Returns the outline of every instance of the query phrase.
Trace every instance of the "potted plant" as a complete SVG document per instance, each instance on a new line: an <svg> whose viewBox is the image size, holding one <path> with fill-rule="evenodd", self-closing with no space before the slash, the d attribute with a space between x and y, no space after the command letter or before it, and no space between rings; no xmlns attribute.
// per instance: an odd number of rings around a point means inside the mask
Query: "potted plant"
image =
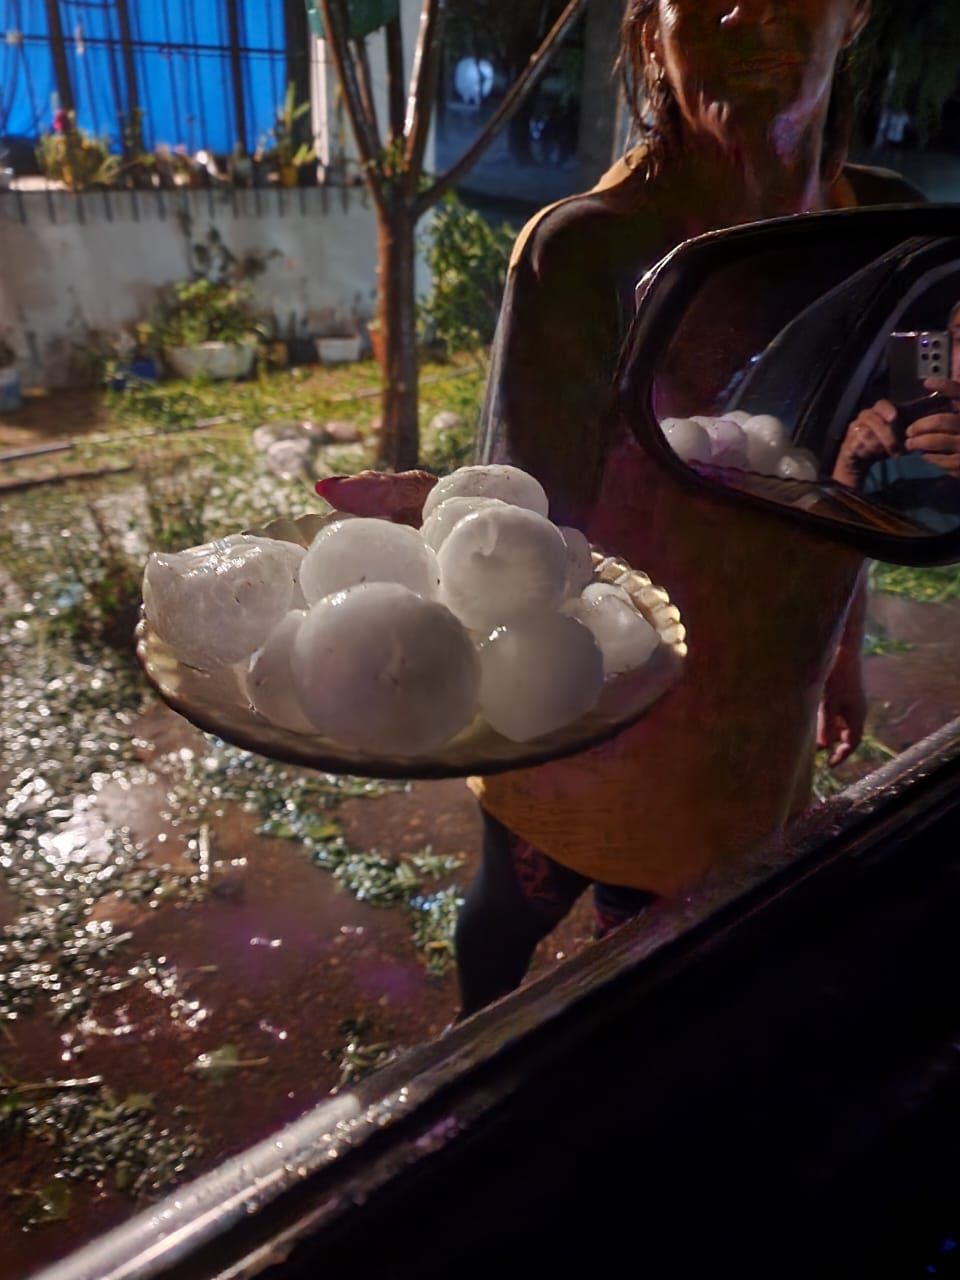
<svg viewBox="0 0 960 1280"><path fill-rule="evenodd" d="M310 102L296 103L294 83L289 82L283 104L277 110L274 126L266 138L273 140L273 147L266 147L262 141L255 158L259 161L271 161L275 167L276 179L280 186L290 188L298 186L300 169L317 158L314 148L306 143L296 143L296 122L310 110Z"/></svg>
<svg viewBox="0 0 960 1280"><path fill-rule="evenodd" d="M15 351L2 335L0 335L0 412L13 412L21 407L21 394L20 375Z"/></svg>
<svg viewBox="0 0 960 1280"><path fill-rule="evenodd" d="M120 158L110 153L108 141L97 138L77 126L75 114L61 109L54 115L53 132L41 135L36 154L41 170L46 177L63 183L70 191L81 191L92 187L112 185L120 168Z"/></svg>
<svg viewBox="0 0 960 1280"><path fill-rule="evenodd" d="M317 356L321 363L330 364L354 362L359 359L362 346L362 338L357 324L350 319L334 317L328 320L314 339Z"/></svg>
<svg viewBox="0 0 960 1280"><path fill-rule="evenodd" d="M247 375L252 371L263 329L253 314L250 287L228 281L200 277L173 285L167 296L156 327L156 337L167 364L180 376L186 378L205 376L215 380L231 379Z"/></svg>

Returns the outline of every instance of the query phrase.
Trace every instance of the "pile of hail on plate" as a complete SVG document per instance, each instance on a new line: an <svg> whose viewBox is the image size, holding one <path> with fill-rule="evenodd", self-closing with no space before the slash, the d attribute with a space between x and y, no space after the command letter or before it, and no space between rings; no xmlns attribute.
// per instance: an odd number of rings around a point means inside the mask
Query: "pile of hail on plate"
<svg viewBox="0 0 960 1280"><path fill-rule="evenodd" d="M662 640L624 587L594 580L595 558L582 532L551 523L545 491L531 475L511 466L471 466L442 478L427 496L420 530L381 519L342 515L325 524L308 547L243 533L175 554L152 554L145 570L143 593L147 621L182 663L208 670L238 663L251 705L264 719L295 732L323 735L339 745L381 756L418 756L442 747L481 715L500 735L522 743L571 723L594 708L605 679L645 664Z"/></svg>
<svg viewBox="0 0 960 1280"><path fill-rule="evenodd" d="M696 415L689 418L665 418L659 425L675 453L685 461L749 471L784 479L814 481L819 475L817 456L809 450L791 447L789 435L780 419L768 414L751 414L738 410L714 417Z"/></svg>

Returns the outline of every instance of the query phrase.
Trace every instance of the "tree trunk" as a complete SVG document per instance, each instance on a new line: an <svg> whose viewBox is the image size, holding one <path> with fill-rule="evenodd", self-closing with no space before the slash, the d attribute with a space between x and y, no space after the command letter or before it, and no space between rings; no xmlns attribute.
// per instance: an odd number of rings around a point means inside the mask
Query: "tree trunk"
<svg viewBox="0 0 960 1280"><path fill-rule="evenodd" d="M379 322L384 341L384 355L381 429L377 461L397 471L417 467L419 450L415 283L415 216L397 192L387 200L385 215L378 219Z"/></svg>

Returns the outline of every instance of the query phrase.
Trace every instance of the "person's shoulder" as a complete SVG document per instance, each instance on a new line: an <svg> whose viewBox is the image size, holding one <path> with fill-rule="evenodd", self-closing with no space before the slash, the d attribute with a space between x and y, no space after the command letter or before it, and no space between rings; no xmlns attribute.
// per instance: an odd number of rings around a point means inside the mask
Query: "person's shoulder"
<svg viewBox="0 0 960 1280"><path fill-rule="evenodd" d="M527 222L517 237L511 257L511 269L527 268L539 276L574 258L579 259L590 256L591 247L603 243L606 228L611 226L615 216L602 196L591 191L563 199L542 209Z"/></svg>
<svg viewBox="0 0 960 1280"><path fill-rule="evenodd" d="M857 205L870 205L896 203L926 203L925 195L902 175L891 169L861 164L846 163L841 173L852 189Z"/></svg>

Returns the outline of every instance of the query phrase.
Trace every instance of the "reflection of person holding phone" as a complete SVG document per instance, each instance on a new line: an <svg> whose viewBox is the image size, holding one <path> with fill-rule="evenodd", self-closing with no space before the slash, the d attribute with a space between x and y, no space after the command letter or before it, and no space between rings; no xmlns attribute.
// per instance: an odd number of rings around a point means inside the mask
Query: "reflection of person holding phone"
<svg viewBox="0 0 960 1280"><path fill-rule="evenodd" d="M909 411L886 398L878 399L871 407L863 409L849 426L834 469L833 479L865 493L893 492L897 485L915 481L929 481L946 475L954 480L960 479L960 301L950 311L947 326L951 342L949 362L950 377L927 377L922 385L930 394L929 412L922 405Z"/></svg>

